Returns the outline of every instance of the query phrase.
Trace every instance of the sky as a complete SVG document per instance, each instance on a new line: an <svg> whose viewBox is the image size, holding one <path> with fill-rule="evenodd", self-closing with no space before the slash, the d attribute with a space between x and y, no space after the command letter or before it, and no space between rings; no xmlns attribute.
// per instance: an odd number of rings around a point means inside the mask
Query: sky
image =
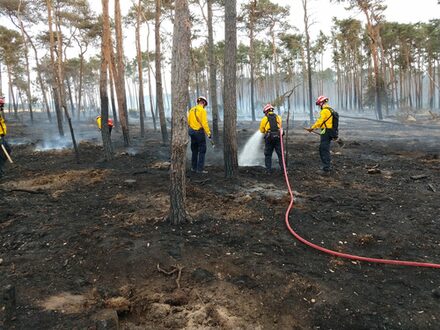
<svg viewBox="0 0 440 330"><path fill-rule="evenodd" d="M394 21L404 23L426 22L435 18L440 18L440 5L437 0L385 0L386 7L385 16L388 21ZM352 17L364 21L364 15L355 10L349 11L345 9L346 4L339 4L325 0L308 0L310 21L313 22L310 30L312 38L316 37L321 30L328 35L331 33L332 17L343 18ZM283 6L291 6L289 23L302 31L304 30L302 0L271 0ZM135 57L135 50L133 32L127 29L124 33L126 44L124 48L126 56L130 58ZM97 13L102 12L101 0L89 0L92 9ZM219 23L215 32L215 40L223 40L224 31L223 24ZM130 6L137 1L129 0L121 1L121 7L123 15L127 13ZM114 1L110 0L109 6L111 16L114 10ZM161 27L169 32L173 32L171 24ZM154 35L152 32L151 37L150 45L154 45ZM237 0L238 6L247 1ZM145 49L145 41L144 39L142 48ZM248 39L242 41L248 44Z"/></svg>

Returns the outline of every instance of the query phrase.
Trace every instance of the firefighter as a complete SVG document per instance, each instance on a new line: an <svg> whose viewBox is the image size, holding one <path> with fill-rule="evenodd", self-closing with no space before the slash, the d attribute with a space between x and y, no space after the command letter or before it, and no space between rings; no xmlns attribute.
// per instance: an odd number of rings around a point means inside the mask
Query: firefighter
<svg viewBox="0 0 440 330"><path fill-rule="evenodd" d="M108 125L109 129L109 133L111 136L112 129L114 125L113 122L114 121L110 118L109 117L107 123ZM96 122L99 129L101 130L102 124L102 119L100 115L96 117Z"/></svg>
<svg viewBox="0 0 440 330"><path fill-rule="evenodd" d="M263 109L264 116L260 123L260 132L264 134L265 146L264 150L266 171L268 174L272 173L272 156L274 149L278 157L279 165L281 170L283 169L282 156L280 136L280 130L282 126L282 121L281 116L274 114L274 108L271 104L267 104Z"/></svg>
<svg viewBox="0 0 440 330"><path fill-rule="evenodd" d="M11 152L11 148L7 142L6 140L7 128L3 112L4 102L4 97L0 97L0 178L4 175L3 169L4 165L8 159L7 155L5 154L4 149L9 155Z"/></svg>
<svg viewBox="0 0 440 330"><path fill-rule="evenodd" d="M329 99L325 96L319 96L316 101L316 105L320 107L320 117L311 127L306 130L312 132L313 130L318 128L321 129L320 136L320 144L319 151L320 157L322 164L322 171L319 172L319 174L324 175L329 175L332 169L331 162L330 147L330 143L332 139L331 132L332 127L333 129L333 117L328 104Z"/></svg>
<svg viewBox="0 0 440 330"><path fill-rule="evenodd" d="M209 173L204 169L206 149L206 140L205 135L209 138L212 144L212 137L207 118L207 113L205 108L208 104L207 100L204 96L199 96L196 101L197 105L190 109L188 113L188 131L191 141L191 149L192 153L191 164L191 171L194 172L204 174Z"/></svg>

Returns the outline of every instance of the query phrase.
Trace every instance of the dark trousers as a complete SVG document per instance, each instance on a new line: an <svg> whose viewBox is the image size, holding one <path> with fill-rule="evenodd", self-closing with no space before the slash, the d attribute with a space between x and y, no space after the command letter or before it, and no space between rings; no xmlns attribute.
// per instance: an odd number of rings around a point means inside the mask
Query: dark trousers
<svg viewBox="0 0 440 330"><path fill-rule="evenodd" d="M0 178L3 174L3 170L2 170L4 165L7 161L7 157L4 153L3 148L1 148L1 146L2 144L10 155L11 153L11 148L10 146L4 138L5 137L0 137Z"/></svg>
<svg viewBox="0 0 440 330"><path fill-rule="evenodd" d="M274 149L278 157L280 169L283 169L282 156L280 137L274 138L267 136L266 135L265 140L265 146L264 150L265 160L265 165L267 170L271 170L272 168L272 156Z"/></svg>
<svg viewBox="0 0 440 330"><path fill-rule="evenodd" d="M331 138L329 133L328 130L323 134L321 134L320 144L319 151L320 156L323 167L322 168L323 171L330 171L331 169L331 161L330 148Z"/></svg>
<svg viewBox="0 0 440 330"><path fill-rule="evenodd" d="M191 150L192 152L191 167L193 171L198 171L200 172L204 170L205 158L206 151L207 147L206 146L206 142L205 133L203 129L196 131L190 128L189 129L189 135L191 139Z"/></svg>

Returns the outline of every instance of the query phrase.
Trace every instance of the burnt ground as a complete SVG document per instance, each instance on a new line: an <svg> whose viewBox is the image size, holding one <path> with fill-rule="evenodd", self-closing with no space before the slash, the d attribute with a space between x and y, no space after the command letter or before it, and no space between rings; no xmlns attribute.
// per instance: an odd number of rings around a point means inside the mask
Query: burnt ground
<svg viewBox="0 0 440 330"><path fill-rule="evenodd" d="M175 228L162 220L167 215L169 182L167 146L161 145L159 133L149 132L148 138L133 140L134 148L127 150L117 143L115 160L105 163L97 138L80 144L81 162L76 164L71 150L35 151L38 138L27 134L32 129L10 122L11 140L23 139L28 142L14 146L14 165L8 164L5 176L0 183L0 289L9 284L16 287L17 306L14 321L0 323L0 329L93 329L108 326L117 318L121 329L438 329L440 317L440 270L383 265L339 259L318 252L296 241L285 228L284 213L289 201L281 172L268 176L261 167L241 168L238 179L225 181L220 160L221 148L207 150L208 174L203 176L188 175L187 202L193 222ZM318 140L296 128L289 138L289 174L297 199L290 220L293 228L308 240L334 250L372 257L440 263L440 241L439 194L440 188L439 129L422 129L360 121L343 122L345 148L333 147L333 159L337 172L329 178L318 177ZM239 129L239 141L244 142L256 130L248 125ZM4 308L0 313L0 322L6 317ZM121 141L116 131L114 140Z"/></svg>

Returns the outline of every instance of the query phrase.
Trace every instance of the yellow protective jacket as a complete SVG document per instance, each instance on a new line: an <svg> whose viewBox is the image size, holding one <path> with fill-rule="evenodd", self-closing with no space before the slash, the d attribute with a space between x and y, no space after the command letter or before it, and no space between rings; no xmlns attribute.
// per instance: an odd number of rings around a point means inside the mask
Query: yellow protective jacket
<svg viewBox="0 0 440 330"><path fill-rule="evenodd" d="M199 104L189 110L188 115L188 126L192 129L196 131L197 131L203 128L203 129L205 133L209 138L211 136L211 132L208 123L207 117L207 113L203 106Z"/></svg>
<svg viewBox="0 0 440 330"><path fill-rule="evenodd" d="M102 127L102 120L101 116L99 116L96 118L96 122L99 129L103 128ZM110 118L109 117L107 122L109 127L113 127L114 126L113 124L113 120Z"/></svg>
<svg viewBox="0 0 440 330"><path fill-rule="evenodd" d="M6 124L4 119L0 114L0 136L6 135L7 133L7 129Z"/></svg>
<svg viewBox="0 0 440 330"><path fill-rule="evenodd" d="M269 132L270 128L268 117L265 115L262 119L260 123L260 132L265 134L265 133ZM282 126L282 120L281 116L277 115L276 114L276 119L278 128L281 128ZM267 114L274 114L274 112L270 112Z"/></svg>
<svg viewBox="0 0 440 330"><path fill-rule="evenodd" d="M315 122L311 128L313 129L320 128L322 129L322 134L326 133L324 132L327 127L328 129L333 128L333 116L331 115L331 111L329 110L330 106L326 103L322 108L320 114L320 118Z"/></svg>

